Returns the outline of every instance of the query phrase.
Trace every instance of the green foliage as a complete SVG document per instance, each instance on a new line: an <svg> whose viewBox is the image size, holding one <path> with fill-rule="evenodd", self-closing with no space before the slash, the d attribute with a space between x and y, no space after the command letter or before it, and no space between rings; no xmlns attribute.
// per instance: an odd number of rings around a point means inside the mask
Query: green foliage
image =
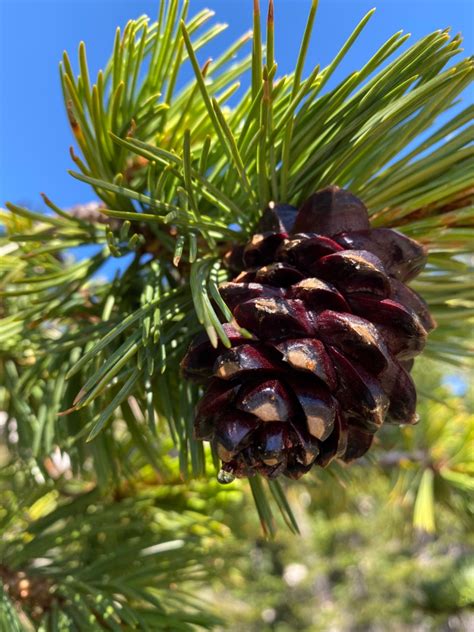
<svg viewBox="0 0 474 632"><path fill-rule="evenodd" d="M320 509L320 502L316 496L311 497L311 505L300 516L305 525L305 537L296 541L285 536L272 543L257 541L240 542L235 546L236 565L225 586L219 586L219 597L228 606L228 622L226 630L237 630L291 632L295 630L322 632L329 630L406 630L412 632L423 629L433 632L443 629L467 630L472 620L473 596L473 574L472 539L459 532L426 543L410 534L403 534L403 522L392 515L388 522L386 499L389 487L372 480L372 488L356 495L356 506L329 519ZM306 503L310 496L306 490L299 495ZM456 543L454 537L466 538L463 545Z"/></svg>
<svg viewBox="0 0 474 632"><path fill-rule="evenodd" d="M2 501L0 520L2 539L0 546L0 579L4 587L1 615L6 622L21 617L21 629L46 631L67 630L139 629L144 630L191 630L198 626L202 629L214 627L218 620L210 604L193 596L197 587L210 581L215 571L207 562L229 530L207 514L223 503L215 497L208 499L211 488L186 490L177 483L156 485L156 475L143 473L141 478L105 494L94 484L73 480L68 466L47 481L40 472L11 464L3 467L0 482ZM62 463L49 461L50 476Z"/></svg>
<svg viewBox="0 0 474 632"><path fill-rule="evenodd" d="M0 487L7 500L0 513L7 539L0 552L10 578L24 572L52 597L55 606L44 610L41 629L155 629L160 616L165 630L213 623L185 593L188 579L193 587L209 577L207 541L226 530L205 518L205 513L242 531L259 518L265 532L274 536L278 520L297 532L297 522L281 484L255 480L224 493L208 476L215 471L215 457L192 437L192 412L200 390L182 381L178 366L192 337L204 329L214 345L229 345L223 326L231 314L217 293L217 285L229 276L222 259L232 244L246 241L270 199L297 204L316 189L332 183L349 188L367 202L373 226L392 226L423 242L429 250L429 266L412 286L425 297L439 325L426 348L431 359L466 367L469 350L466 332L473 320L474 297L469 250L474 237L472 205L472 106L447 117L473 76L472 59L459 60L461 38L439 30L408 46L408 36L396 32L362 67L332 87L339 66L374 11L364 17L329 65L302 76L318 3L313 0L294 72L280 78L274 56L273 3L269 3L266 42L262 42L259 3L255 2L253 35L246 34L215 60L205 59L206 46L225 26L211 23L211 10L188 18L189 1L161 0L156 23L144 16L117 30L112 58L92 82L83 42L79 47L78 76L66 54L59 68L66 108L76 144L73 176L91 186L98 200L96 206L62 210L44 195L50 213L37 213L10 203L1 212L0 253L0 407L5 413ZM421 394L430 396L420 404L421 424L415 429L386 431L373 458L376 525L384 523L380 500L390 495L401 524L433 535L446 514L461 523L470 517L473 467L468 450L474 425L459 401L448 403L438 383L437 364L417 373ZM329 515L314 517L314 540L326 529L345 532L347 515L326 523L346 507L356 507L357 487L368 484L366 461L349 471L337 465L308 479L306 491ZM16 598L5 592L0 595L0 625L19 630L37 615L28 607L18 615ZM170 552L164 548L143 556L148 546L178 540L186 543L173 551L179 591L170 591ZM131 262L111 280L102 277L107 260L127 256ZM382 571L391 559L382 542L389 525L376 537ZM74 262L69 249L90 246L95 254ZM242 494L254 499L258 512L242 511ZM71 465L60 473L53 455L67 455ZM303 534L309 534L304 511L296 509ZM427 603L436 592L436 577L424 593ZM353 555L366 554L370 538L363 542ZM368 609L357 624L364 626L371 615ZM123 573L120 587L108 582ZM409 572L401 561L400 579ZM335 546L317 554L329 557ZM137 559L144 574L134 573ZM436 126L439 115L449 122ZM364 530L362 517L354 530Z"/></svg>

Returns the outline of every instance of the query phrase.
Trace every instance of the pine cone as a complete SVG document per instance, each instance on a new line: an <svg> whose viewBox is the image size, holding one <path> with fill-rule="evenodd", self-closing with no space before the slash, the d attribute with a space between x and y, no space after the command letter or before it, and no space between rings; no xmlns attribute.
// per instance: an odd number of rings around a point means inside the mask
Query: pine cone
<svg viewBox="0 0 474 632"><path fill-rule="evenodd" d="M424 301L404 284L418 274L427 260L422 246L392 229L370 228L367 209L357 197L337 187L329 187L312 195L299 210L287 205L271 204L262 216L257 232L244 249L238 247L225 258L242 271L231 281L218 288L238 324L253 335L246 339L234 324L224 325L232 346L212 348L205 334L194 341L182 363L185 376L205 382L206 390L196 410L195 438L211 441L223 464L223 471L239 477L259 473L272 479L280 474L297 479L314 465L325 466L336 457L348 462L362 456L371 446L375 432L385 423L412 424L416 422L416 391L409 373L415 356L423 350L428 332L435 326Z"/></svg>

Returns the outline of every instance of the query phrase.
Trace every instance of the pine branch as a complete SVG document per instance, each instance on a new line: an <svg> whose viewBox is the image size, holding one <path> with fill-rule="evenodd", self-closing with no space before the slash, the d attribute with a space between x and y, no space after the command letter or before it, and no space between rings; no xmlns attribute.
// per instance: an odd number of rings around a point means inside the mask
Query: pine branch
<svg viewBox="0 0 474 632"><path fill-rule="evenodd" d="M328 183L348 187L368 204L373 225L395 227L425 243L430 249L429 266L413 286L426 298L439 325L428 346L432 357L460 364L469 353L465 330L473 315L472 272L466 258L473 235L472 206L472 128L468 125L473 108L468 108L437 129L436 120L456 104L473 77L472 59L458 61L461 39L438 30L405 49L407 37L397 32L358 70L329 90L325 86L374 12L367 13L326 68L316 67L305 79L302 72L318 3L313 2L294 73L278 80L274 52L273 12L268 16L265 61L261 42L259 5L255 3L252 55L233 61L250 40L246 34L215 60L200 65L196 55L224 29L221 24L202 30L213 14L206 10L188 20L188 3L162 1L157 24L143 17L118 30L111 59L92 84L84 44L79 47L79 77L66 54L60 68L67 114L80 156L71 150L75 177L91 186L100 207L64 211L45 198L51 213L41 214L10 204L1 217L6 232L0 236L0 248L7 250L0 268L2 372L11 395L5 404L19 426L19 452L24 456L30 449L38 464L57 444L72 450L76 472L92 457L100 483L128 476L144 461L159 470L158 445L168 434L179 451L182 476L201 475L213 467L212 456L193 438L189 419L199 391L182 384L178 367L192 336L204 328L215 346L229 344L221 322L229 320L229 311L216 292L216 285L228 277L222 258L232 244L246 242L270 198L295 204ZM253 491L266 530L272 531L271 504L260 482L253 482ZM108 258L131 255L132 263L114 280L99 279ZM70 248L87 245L99 247L91 258L71 264L67 253ZM294 525L281 491L273 486L270 493L289 523ZM180 71L190 61L195 77L179 91ZM241 94L239 89L251 67L251 86ZM121 459L130 450L139 452L136 461ZM231 95L241 97L235 106L228 106Z"/></svg>
<svg viewBox="0 0 474 632"><path fill-rule="evenodd" d="M223 532L222 526L188 507L185 494L180 512L158 508L154 493L137 490L129 496L124 489L112 496L76 483L62 486L63 490L34 482L35 498L30 498L23 492L18 496L11 479L32 476L15 466L0 469L0 486L5 507L0 520L4 537L0 550L0 583L3 587L0 616L6 616L14 629L25 629L14 623L19 612L25 627L57 629L52 622L63 627L83 626L87 621L87 629L99 630L129 626L145 630L155 626L164 626L170 629L191 630L197 625L205 629L213 628L219 620L193 593L212 576L209 558L212 553L203 541L213 536L216 549ZM170 487L161 486L161 497L165 500L167 494L176 501L176 492ZM147 621L152 612L152 622Z"/></svg>

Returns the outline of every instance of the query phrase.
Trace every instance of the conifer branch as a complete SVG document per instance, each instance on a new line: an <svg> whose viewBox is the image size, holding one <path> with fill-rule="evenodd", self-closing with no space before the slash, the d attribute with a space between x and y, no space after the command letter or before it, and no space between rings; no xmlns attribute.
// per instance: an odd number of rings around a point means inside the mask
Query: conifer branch
<svg viewBox="0 0 474 632"><path fill-rule="evenodd" d="M465 109L439 128L436 121L456 104L474 76L472 59L459 61L461 40L440 30L399 51L408 38L397 31L364 65L328 91L327 83L373 13L368 12L327 67L302 76L317 5L313 2L295 71L278 80L270 27L265 68L262 51L259 2L255 3L252 54L233 61L250 40L246 34L214 61L200 65L196 55L224 29L221 24L202 30L213 15L207 10L188 20L188 3L161 1L159 22L151 24L145 15L117 32L112 57L95 80L89 75L85 45L79 47L79 78L66 54L60 66L67 115L80 156L71 151L77 170L71 175L93 187L98 208L63 211L47 198L50 213L40 214L10 203L1 215L5 233L0 236L0 248L7 248L0 270L1 313L0 346L6 382L12 394L8 404L20 427L18 452L40 460L58 444L72 450L76 471L83 471L85 460L91 458L103 482L129 475L134 465L120 466L123 449L116 433L127 432L127 444L155 469L160 466L152 456L158 443L156 417L178 449L183 478L213 469L212 455L193 439L189 419L199 391L182 384L178 366L192 337L204 327L214 345L229 343L221 322L230 314L225 304L216 300L216 278L223 281L227 273L221 260L232 244L247 242L267 202L278 193L282 202L298 204L317 188L330 184L348 187L367 202L374 226L395 227L429 246L429 266L413 285L427 300L439 326L428 345L432 358L462 364L470 352L464 331L473 317L474 296L467 256L474 235L472 216L472 108ZM271 502L259 480L252 488L266 530L273 530ZM130 256L128 267L114 279L100 278L108 258ZM85 245L97 247L96 255L70 265L67 249ZM295 528L281 488L271 487L271 498ZM180 90L180 72L186 61L191 62L196 77ZM247 69L252 68L251 89L240 91ZM229 98L237 92L241 100L230 107Z"/></svg>

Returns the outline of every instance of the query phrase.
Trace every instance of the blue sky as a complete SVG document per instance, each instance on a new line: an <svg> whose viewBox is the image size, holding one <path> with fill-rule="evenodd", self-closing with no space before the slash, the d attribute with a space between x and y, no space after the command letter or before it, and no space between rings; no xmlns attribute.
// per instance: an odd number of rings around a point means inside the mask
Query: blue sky
<svg viewBox="0 0 474 632"><path fill-rule="evenodd" d="M66 172L72 166L68 150L71 143L71 136L64 113L58 76L58 63L65 48L75 60L79 40L85 40L93 76L106 62L111 51L116 26L142 14L156 15L158 2L147 0L0 0L0 205L7 200L39 209L44 208L38 193L45 191L55 202L64 207L94 198L87 186L72 179ZM459 0L321 0L314 37L308 58L308 67L328 62L365 12L376 5L378 10L341 69L344 73L355 69L365 62L382 42L399 29L412 33L414 39L436 29L451 26L454 32L464 33L466 54L472 52L474 28L473 2ZM275 0L276 14L276 49L280 73L292 69L311 0ZM214 55L251 26L252 14L252 0L191 0L191 6L195 13L206 6L215 9L217 21L229 23L229 28L208 51L207 55Z"/></svg>

